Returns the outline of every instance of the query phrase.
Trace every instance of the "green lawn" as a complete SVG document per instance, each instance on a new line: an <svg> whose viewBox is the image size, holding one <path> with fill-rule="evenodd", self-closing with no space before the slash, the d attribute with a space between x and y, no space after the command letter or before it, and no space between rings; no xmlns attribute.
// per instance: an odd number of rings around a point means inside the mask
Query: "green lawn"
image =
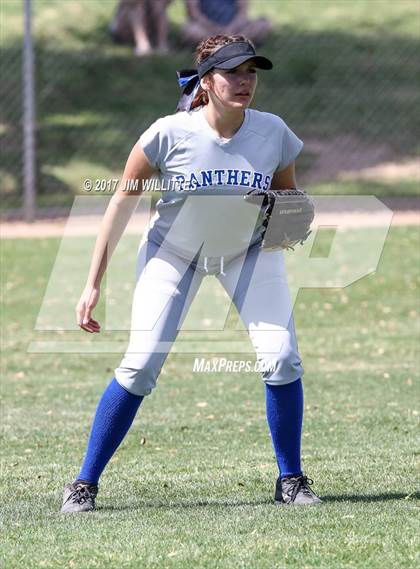
<svg viewBox="0 0 420 569"><path fill-rule="evenodd" d="M325 503L313 509L283 509L272 504L276 467L265 420L263 386L257 374L192 374L193 355L170 354L160 378L159 388L144 401L133 427L102 477L97 512L77 517L59 515L63 485L77 474L97 400L120 360L120 354L28 354L28 343L45 337L76 340L88 336L81 332L39 332L33 330L59 246L59 239L2 241L4 272L2 418L4 438L1 477L3 567L21 569L29 567L124 568L321 568L393 569L418 567L418 500L415 463L418 447L416 439L419 359L418 295L418 228L393 227L389 234L376 272L344 289L301 290L295 310L300 349L306 367L306 391L303 454L304 467ZM127 339L126 332L107 332L105 338Z"/></svg>
<svg viewBox="0 0 420 569"><path fill-rule="evenodd" d="M415 79L418 75L418 35L419 13L417 1L359 0L256 0L251 3L251 15L265 15L273 19L275 30L261 50L273 59L276 69L270 74L261 73L255 107L278 114L307 142L337 144L348 136L350 142L342 150L346 154L357 149L362 156L371 156L371 167L379 162L412 159L418 150L418 91ZM34 31L36 55L37 127L37 175L40 206L71 206L75 194L81 193L83 178L120 177L128 153L142 131L160 116L173 113L178 96L175 69L192 66L191 51L179 44L179 28L185 18L182 0L175 0L169 7L171 52L167 57L157 55L140 60L132 55L130 47L112 44L107 29L115 8L116 0L38 1L34 4ZM3 159L0 169L4 208L19 206L22 185L21 158L21 74L22 2L5 0L0 7L3 19L1 55L3 68L2 87L4 110L0 126ZM418 179L402 183L384 184L379 179L363 186L363 192L378 195L415 195L418 191ZM309 174L317 158L307 145L300 161L300 169ZM324 183L313 188L319 193L331 193ZM361 185L349 184L349 192L358 193Z"/></svg>

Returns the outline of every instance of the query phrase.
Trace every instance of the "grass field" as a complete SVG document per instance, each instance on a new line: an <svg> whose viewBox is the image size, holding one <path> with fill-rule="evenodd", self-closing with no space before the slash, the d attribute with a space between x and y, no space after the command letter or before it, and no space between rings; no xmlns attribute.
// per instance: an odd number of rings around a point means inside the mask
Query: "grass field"
<svg viewBox="0 0 420 569"><path fill-rule="evenodd" d="M58 513L64 484L77 474L96 403L121 355L27 354L28 343L46 334L33 329L59 245L58 239L7 240L1 245L4 269L2 418L4 439L1 478L3 568L13 569L33 567L124 568L321 568L393 569L418 567L419 496L416 481L418 411L419 335L418 302L418 227L392 227L376 272L343 290L301 290L295 312L300 348L305 365L306 396L303 447L303 465L325 503L319 509L281 509L272 504L276 467L264 415L263 387L257 374L192 374L193 355L169 355L157 390L145 400L131 430L102 477L97 511L85 516L65 517ZM79 338L84 335L81 331L49 336ZM126 332L106 333L124 340Z"/></svg>
<svg viewBox="0 0 420 569"><path fill-rule="evenodd" d="M355 169L389 161L399 162L415 158L418 148L418 91L415 79L418 73L418 42L419 6L416 0L393 2L386 0L255 0L250 3L252 16L266 15L274 22L274 32L260 50L273 58L275 69L272 74L262 74L254 107L281 115L307 144L299 163L299 171L306 175L312 172L318 156L311 145L324 145L320 153L327 157L335 148L355 162ZM191 50L180 44L179 31L185 17L183 2L176 0L169 7L171 52L168 56L155 55L141 60L133 56L131 48L113 44L107 30L118 0L80 0L69 2L36 0L33 4L36 65L37 156L38 206L70 206L75 194L81 193L83 178L114 178L120 176L128 153L142 131L160 116L172 113L178 97L175 70L192 65ZM4 208L18 207L22 187L21 156L22 149L21 130L22 106L21 91L22 12L21 1L4 0L0 8L4 24L1 51L3 74L1 88L5 108L0 126L3 155L0 169ZM378 195L415 195L418 191L418 179L403 179L399 176L389 184L378 178L362 184L347 184L346 192ZM332 193L326 183L336 179L327 175L325 180L317 178L310 188L313 193ZM350 158L357 151L359 158Z"/></svg>

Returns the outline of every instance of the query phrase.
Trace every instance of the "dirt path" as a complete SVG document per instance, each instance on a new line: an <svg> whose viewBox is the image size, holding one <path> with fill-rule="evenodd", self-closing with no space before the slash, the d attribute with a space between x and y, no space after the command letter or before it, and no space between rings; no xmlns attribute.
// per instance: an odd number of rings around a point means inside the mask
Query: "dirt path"
<svg viewBox="0 0 420 569"><path fill-rule="evenodd" d="M75 236L96 235L98 231L102 217L97 215L85 215L72 218L69 222L67 217L40 220L32 223L27 223L20 221L12 221L2 222L0 234L2 238L32 238L61 237L65 234ZM356 227L372 227L389 224L389 216L385 216L382 212L365 213L361 212L345 213L330 211L317 214L314 224L318 225ZM408 211L400 210L394 212L392 219L392 226L409 225L420 225L420 211ZM148 218L143 215L133 215L125 231L131 234L140 234L148 222Z"/></svg>

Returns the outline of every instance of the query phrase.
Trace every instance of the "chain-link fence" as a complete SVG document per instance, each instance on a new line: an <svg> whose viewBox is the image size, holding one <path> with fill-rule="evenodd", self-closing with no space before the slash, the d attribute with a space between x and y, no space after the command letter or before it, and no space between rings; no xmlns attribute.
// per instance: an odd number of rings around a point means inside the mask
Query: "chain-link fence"
<svg viewBox="0 0 420 569"><path fill-rule="evenodd" d="M408 0L393 7L391 2L299 2L261 0L250 4L248 17L267 16L273 29L258 50L272 59L276 68L271 72L259 72L259 88L253 107L280 115L306 143L298 165L299 180L317 193L335 193L339 184L343 192L382 195L414 195L418 186L418 163L416 159L418 140L418 35L413 31L418 13L418 2ZM159 117L174 112L179 93L174 70L193 66L192 49L181 39L186 15L183 3L179 0L169 6L169 52L135 56L133 46L115 43L109 29L118 1L81 0L69 3L32 0L35 90L36 208L58 214L71 206L74 196L83 193L83 179L115 179L120 176L129 151L143 130ZM2 9L2 114L0 132L2 142L1 187L3 215L21 215L23 203L23 1L4 1ZM337 20L353 15L347 25L331 25L326 15L332 5L338 13ZM362 29L359 24L372 9L376 12L374 22ZM320 25L305 25L304 15L309 9ZM297 6L301 5L302 17L294 16Z"/></svg>

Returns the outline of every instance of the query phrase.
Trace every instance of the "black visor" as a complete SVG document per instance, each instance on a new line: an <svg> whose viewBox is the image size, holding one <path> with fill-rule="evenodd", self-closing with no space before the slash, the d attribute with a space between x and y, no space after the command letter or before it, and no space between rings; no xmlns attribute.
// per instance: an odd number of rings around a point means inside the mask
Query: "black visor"
<svg viewBox="0 0 420 569"><path fill-rule="evenodd" d="M189 111L200 86L200 80L206 73L215 68L224 69L232 69L251 59L255 62L255 67L267 70L272 69L273 65L271 61L265 57L256 55L255 50L250 43L241 41L242 42L233 42L221 47L204 60L199 64L197 70L191 69L177 71L178 83L182 90L180 98L177 105L176 111Z"/></svg>
<svg viewBox="0 0 420 569"><path fill-rule="evenodd" d="M262 56L258 56L250 43L246 42L232 42L220 48L200 63L197 68L199 77L203 77L207 72L214 68L225 69L232 69L249 60L253 59L257 68L268 70L272 69L273 65L271 61L267 58Z"/></svg>

